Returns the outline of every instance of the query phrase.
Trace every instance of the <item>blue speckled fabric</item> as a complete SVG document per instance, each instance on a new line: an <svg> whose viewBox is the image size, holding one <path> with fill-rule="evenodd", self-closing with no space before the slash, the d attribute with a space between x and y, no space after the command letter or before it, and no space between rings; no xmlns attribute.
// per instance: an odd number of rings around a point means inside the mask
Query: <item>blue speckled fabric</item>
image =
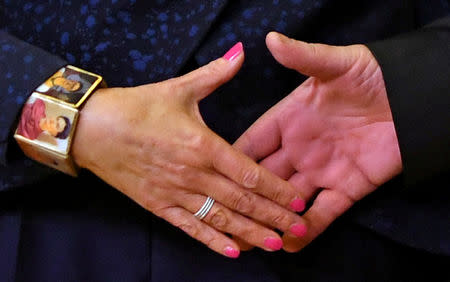
<svg viewBox="0 0 450 282"><path fill-rule="evenodd" d="M275 30L306 40L337 44L364 43L408 30L447 13L449 9L448 1L436 1L429 5L394 3L387 6L366 1L346 1L338 4L333 1L318 0L262 1L232 1L218 0L202 2L190 1L127 1L123 0L101 1L49 1L5 0L1 2L2 16L0 26L4 32L0 38L1 45L0 64L4 72L0 79L3 91L0 97L2 114L0 118L0 160L5 163L14 121L27 96L39 83L66 62L103 75L110 86L132 86L166 79L181 74L183 70L196 65L202 65L219 56L237 41L243 41L246 51L246 61L240 75L215 95L206 100L202 106L206 121L213 129L229 141L236 139L257 117L299 83L302 78L277 65L264 47L264 37L267 32ZM20 185L22 176L20 167L36 166L27 161L8 167L0 185L0 190ZM32 184L35 180L31 175L48 175L47 169L33 168L25 174ZM230 119L237 122L233 129L227 125ZM24 41L13 40L12 35ZM416 12L421 7L424 13ZM13 153L12 161L18 155Z"/></svg>
<svg viewBox="0 0 450 282"><path fill-rule="evenodd" d="M0 198L1 202L0 221L0 281L126 281L280 281L257 252L245 255L237 262L232 262L212 253L166 223L148 214L122 195L87 172L75 180L26 159L14 143L12 136L17 116L29 93L62 65L69 63L104 76L110 86L131 86L158 81L182 74L220 56L237 41L245 43L246 59L243 68L235 78L201 103L201 110L208 125L231 143L258 117L303 81L303 77L278 65L266 49L264 39L266 33L273 29L302 40L335 44L366 43L410 31L450 12L449 2L445 0L428 1L412 0L383 2L367 0L245 0L237 1L215 0L208 1L186 0L0 0ZM373 214L364 222L371 227L400 224L388 218L388 214L383 220ZM195 254L197 264L185 263ZM376 214L383 214L383 207L377 207ZM428 248L424 240L418 247ZM402 186L397 180L395 187Z"/></svg>

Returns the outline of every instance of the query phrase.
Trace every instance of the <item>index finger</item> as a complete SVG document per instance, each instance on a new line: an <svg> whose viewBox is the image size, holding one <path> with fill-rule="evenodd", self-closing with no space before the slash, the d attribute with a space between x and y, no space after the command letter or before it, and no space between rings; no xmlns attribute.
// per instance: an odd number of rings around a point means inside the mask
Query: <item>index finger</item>
<svg viewBox="0 0 450 282"><path fill-rule="evenodd" d="M212 165L217 171L244 187L252 189L252 191L280 204L285 207L288 207L297 212L303 211L305 203L301 196L291 184L275 175L265 168L259 165L254 161L231 146L220 138L211 152Z"/></svg>
<svg viewBox="0 0 450 282"><path fill-rule="evenodd" d="M281 145L281 132L277 123L275 119L267 117L270 111L261 117L239 137L237 141L233 145L233 147L242 152L253 160L256 161L266 157L276 151Z"/></svg>

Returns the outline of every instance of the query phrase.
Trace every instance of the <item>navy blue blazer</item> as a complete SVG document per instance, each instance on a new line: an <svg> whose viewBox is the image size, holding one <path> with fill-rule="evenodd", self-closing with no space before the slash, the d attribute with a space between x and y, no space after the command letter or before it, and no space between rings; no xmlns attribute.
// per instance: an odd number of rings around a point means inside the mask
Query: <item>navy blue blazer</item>
<svg viewBox="0 0 450 282"><path fill-rule="evenodd" d="M246 52L246 62L236 78L201 103L201 111L208 125L231 143L264 112L302 82L305 78L278 65L264 46L265 33L275 30L302 40L334 44L364 43L371 49L382 67L401 148L404 170L402 175L384 185L349 211L349 219L382 235L412 247L439 254L450 255L450 196L445 186L437 185L437 179L449 180L449 86L448 74L450 21L445 19L419 31L411 32L438 18L450 15L449 1L443 0L430 2L408 0L384 2L365 0L336 1L332 0L197 1L85 0L58 1L2 0L0 7L0 281L230 281L238 278L242 281L276 281L280 279L260 260L261 253L243 255L239 262L229 260L213 253L179 231L139 207L133 202L86 171L75 180L25 158L11 138L19 112L31 91L62 66L69 63L104 76L110 86L131 86L163 80L186 72L220 56L237 41L243 41Z"/></svg>

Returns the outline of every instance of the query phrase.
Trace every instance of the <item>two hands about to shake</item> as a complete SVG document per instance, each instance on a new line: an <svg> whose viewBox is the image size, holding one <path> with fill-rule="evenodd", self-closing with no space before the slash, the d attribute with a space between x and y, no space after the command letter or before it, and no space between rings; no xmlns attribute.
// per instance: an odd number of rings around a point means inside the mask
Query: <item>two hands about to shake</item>
<svg viewBox="0 0 450 282"><path fill-rule="evenodd" d="M99 89L87 102L82 110L73 146L73 155L78 165L89 170L149 211L174 225L218 253L234 258L238 257L241 250L256 246L268 251L283 249L292 252L300 250L326 229L332 222L356 202L399 173L402 167L397 138L380 67L368 48L363 45L340 47L300 42L273 32L266 37L267 47L278 62L309 77L291 93L257 120L232 146L206 126L199 111L198 103L237 73L244 60L243 46L239 42L222 57L198 69L180 77L136 87ZM297 215L314 196L314 201L302 216Z"/></svg>

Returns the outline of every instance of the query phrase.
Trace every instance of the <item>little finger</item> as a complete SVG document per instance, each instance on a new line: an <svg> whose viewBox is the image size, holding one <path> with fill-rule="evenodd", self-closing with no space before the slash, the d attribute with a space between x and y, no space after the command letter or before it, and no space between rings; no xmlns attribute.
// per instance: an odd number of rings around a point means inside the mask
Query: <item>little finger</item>
<svg viewBox="0 0 450 282"><path fill-rule="evenodd" d="M216 230L204 222L201 221L194 217L192 213L181 207L170 206L155 213L158 216L164 219L173 225L179 228L193 238L201 242L214 251L231 258L235 258L239 257L240 251L239 246L230 238L221 232Z"/></svg>

